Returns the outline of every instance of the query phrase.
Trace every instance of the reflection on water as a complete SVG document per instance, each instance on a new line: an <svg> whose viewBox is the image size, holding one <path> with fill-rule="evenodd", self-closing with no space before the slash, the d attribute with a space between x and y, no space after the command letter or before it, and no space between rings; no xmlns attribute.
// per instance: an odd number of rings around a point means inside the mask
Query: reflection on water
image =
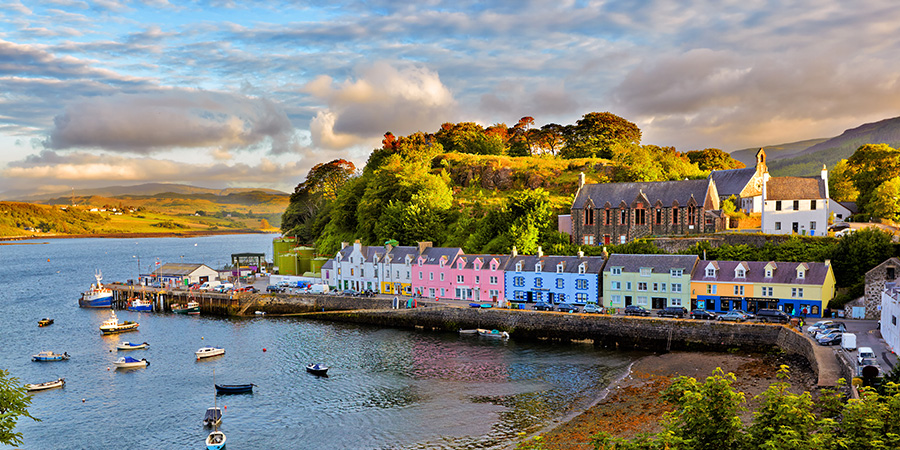
<svg viewBox="0 0 900 450"><path fill-rule="evenodd" d="M505 342L451 333L418 332L306 321L294 318L260 317L239 319L119 312L120 320L140 321L140 331L116 336L101 336L97 328L109 312L77 308L78 293L91 285L93 269L102 269L107 281L134 278L136 251L149 260L199 262L220 266L235 252L271 252L271 235L192 238L55 240L45 245L0 246L0 365L25 382L39 382L66 377L66 388L35 394L31 412L43 422L20 421L18 430L24 432L25 448L200 448L208 431L200 426L204 411L216 401L225 409L221 429L228 435L229 449L290 448L418 449L503 448L515 441L517 431L533 431L590 403L634 359L631 355L607 352L585 345ZM213 370L216 384L257 384L252 395L215 396ZM73 359L58 363L32 363L29 356L41 350L67 351ZM147 368L115 371L112 362L123 354L152 362ZM206 345L226 347L225 356L196 361L194 351ZM124 340L151 343L148 349L117 353L115 345ZM306 373L304 367L314 361L331 366L327 379ZM54 316L56 324L38 329L37 319ZM285 442L304 444L287 448Z"/></svg>

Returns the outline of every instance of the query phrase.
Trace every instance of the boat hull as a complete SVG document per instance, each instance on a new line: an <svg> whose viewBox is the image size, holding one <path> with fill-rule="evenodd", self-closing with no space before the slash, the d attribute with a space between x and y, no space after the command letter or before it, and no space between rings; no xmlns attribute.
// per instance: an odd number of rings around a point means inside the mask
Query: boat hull
<svg viewBox="0 0 900 450"><path fill-rule="evenodd" d="M79 306L85 308L110 308L112 304L113 295L111 291L99 294L91 293L92 294L85 293L79 300Z"/></svg>
<svg viewBox="0 0 900 450"><path fill-rule="evenodd" d="M218 431L214 431L206 438L205 442L208 450L222 450L226 448L226 438L223 432Z"/></svg>
<svg viewBox="0 0 900 450"><path fill-rule="evenodd" d="M221 348L204 348L195 352L196 358L198 360L212 357L221 356L225 354L225 349Z"/></svg>
<svg viewBox="0 0 900 450"><path fill-rule="evenodd" d="M66 381L62 378L55 381L47 382L36 384L27 384L24 386L28 392L33 392L52 389L64 387Z"/></svg>
<svg viewBox="0 0 900 450"><path fill-rule="evenodd" d="M125 342L117 345L117 350L121 350L123 351L141 349L147 348L150 345L146 343L136 344L132 344L128 342Z"/></svg>
<svg viewBox="0 0 900 450"><path fill-rule="evenodd" d="M55 354L51 352L43 352L36 355L32 355L32 361L37 362L47 362L62 361L70 359L67 353L61 354Z"/></svg>
<svg viewBox="0 0 900 450"><path fill-rule="evenodd" d="M128 305L126 309L130 311L143 312L147 312L152 311L152 304L150 301L137 299L131 301Z"/></svg>
<svg viewBox="0 0 900 450"><path fill-rule="evenodd" d="M316 365L311 364L306 366L306 371L314 375L321 376L327 376L328 367L316 364Z"/></svg>
<svg viewBox="0 0 900 450"><path fill-rule="evenodd" d="M137 331L139 324L134 322L130 323L127 322L116 326L101 326L100 329L101 333L105 335L122 333L127 332L133 331Z"/></svg>
<svg viewBox="0 0 900 450"><path fill-rule="evenodd" d="M215 387L217 394L233 394L252 393L253 384L235 385L220 385L216 384Z"/></svg>

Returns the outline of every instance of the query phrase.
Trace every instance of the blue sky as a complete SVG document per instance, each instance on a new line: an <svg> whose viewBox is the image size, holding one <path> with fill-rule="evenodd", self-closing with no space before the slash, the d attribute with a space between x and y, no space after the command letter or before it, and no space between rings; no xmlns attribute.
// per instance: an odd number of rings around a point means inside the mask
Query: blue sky
<svg viewBox="0 0 900 450"><path fill-rule="evenodd" d="M713 147L728 150L838 135L849 127L900 115L900 7L891 1L850 2L825 0L767 1L484 1L354 2L45 0L39 1L8 0L0 4L0 199L5 191L63 191L78 188L158 182L186 183L208 187L266 187L290 191L314 164L344 157L361 166L387 130L397 135L436 131L443 122L516 123L522 116L533 116L537 127L548 123L571 124L587 113L609 111L636 123L643 132L643 143L671 146L683 151Z"/></svg>

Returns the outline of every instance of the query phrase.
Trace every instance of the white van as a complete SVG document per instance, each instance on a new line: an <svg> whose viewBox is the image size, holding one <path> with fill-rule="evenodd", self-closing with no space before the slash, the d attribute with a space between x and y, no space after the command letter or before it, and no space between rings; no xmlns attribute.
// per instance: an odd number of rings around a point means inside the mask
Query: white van
<svg viewBox="0 0 900 450"><path fill-rule="evenodd" d="M308 287L308 292L311 293L320 294L324 294L329 292L329 286L325 284L313 284Z"/></svg>
<svg viewBox="0 0 900 450"><path fill-rule="evenodd" d="M875 359L876 355L871 347L859 347L858 352L858 363L861 363L863 359Z"/></svg>
<svg viewBox="0 0 900 450"><path fill-rule="evenodd" d="M842 333L841 342L841 346L844 350L851 351L855 350L857 347L857 336L852 333L848 333L844 332L846 333Z"/></svg>
<svg viewBox="0 0 900 450"><path fill-rule="evenodd" d="M198 287L199 290L208 291L212 289L221 284L221 282L213 280L214 281L209 281L205 282Z"/></svg>

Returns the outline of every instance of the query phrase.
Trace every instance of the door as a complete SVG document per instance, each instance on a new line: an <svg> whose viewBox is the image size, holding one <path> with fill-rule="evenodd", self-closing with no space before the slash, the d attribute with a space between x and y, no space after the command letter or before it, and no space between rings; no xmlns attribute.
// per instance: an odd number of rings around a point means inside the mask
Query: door
<svg viewBox="0 0 900 450"><path fill-rule="evenodd" d="M864 319L865 317L865 307L861 307L855 306L852 308L851 315L852 313L852 318L857 319Z"/></svg>
<svg viewBox="0 0 900 450"><path fill-rule="evenodd" d="M628 306L632 305L632 296L625 296L625 306Z"/></svg>
<svg viewBox="0 0 900 450"><path fill-rule="evenodd" d="M549 293L548 294L548 299L549 303L553 304L555 299L555 293L551 292Z"/></svg>
<svg viewBox="0 0 900 450"><path fill-rule="evenodd" d="M792 225L792 229L793 233L797 233L799 229L798 226L798 222L793 222Z"/></svg>
<svg viewBox="0 0 900 450"><path fill-rule="evenodd" d="M533 298L533 294L531 291L527 291L529 292L526 292L526 302L531 303L534 301Z"/></svg>
<svg viewBox="0 0 900 450"><path fill-rule="evenodd" d="M651 300L652 305L652 309L661 309L665 307L666 307L666 298L652 297Z"/></svg>

